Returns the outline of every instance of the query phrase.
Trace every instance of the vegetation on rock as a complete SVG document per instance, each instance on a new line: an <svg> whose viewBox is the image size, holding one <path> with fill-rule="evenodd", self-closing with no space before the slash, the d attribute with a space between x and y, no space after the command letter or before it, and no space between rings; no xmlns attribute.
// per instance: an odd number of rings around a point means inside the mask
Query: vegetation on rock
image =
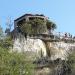
<svg viewBox="0 0 75 75"><path fill-rule="evenodd" d="M10 52L10 48L8 47L12 47L13 42L11 37L9 36L5 38L0 40L0 75L33 75L34 64L33 66L32 61L28 61L31 60L25 57L27 57L25 53L24 53Z"/></svg>
<svg viewBox="0 0 75 75"><path fill-rule="evenodd" d="M14 53L9 53L9 50L6 49L2 47L0 47L0 75L34 75L32 74L34 66L31 61L26 61L26 59L25 56L26 58L25 54L21 53L16 53L12 52Z"/></svg>
<svg viewBox="0 0 75 75"><path fill-rule="evenodd" d="M46 23L47 27L47 28L50 32L51 34L51 30L53 30L57 28L56 24L49 20L48 19Z"/></svg>
<svg viewBox="0 0 75 75"><path fill-rule="evenodd" d="M38 34L47 33L49 31L47 30L52 30L56 29L56 24L48 20L46 21L43 20L38 18L36 18L34 19L26 22L25 20L23 23L18 23L18 30L23 33L30 34Z"/></svg>

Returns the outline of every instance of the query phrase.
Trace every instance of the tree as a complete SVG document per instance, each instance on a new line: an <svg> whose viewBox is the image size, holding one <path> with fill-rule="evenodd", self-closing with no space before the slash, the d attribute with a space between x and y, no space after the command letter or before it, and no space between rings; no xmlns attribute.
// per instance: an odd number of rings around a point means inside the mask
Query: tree
<svg viewBox="0 0 75 75"><path fill-rule="evenodd" d="M32 26L32 33L36 34L45 33L47 30L47 28L45 24L45 21L41 19L37 18L36 18L32 21L30 21L30 23Z"/></svg>
<svg viewBox="0 0 75 75"><path fill-rule="evenodd" d="M46 24L47 26L47 28L50 32L51 34L51 31L57 28L55 23L54 23L51 21L47 20Z"/></svg>
<svg viewBox="0 0 75 75"><path fill-rule="evenodd" d="M10 52L10 48L8 47L11 47L13 43L12 40L12 38L10 37L8 37L4 39L4 41L1 40L0 43L0 75L33 75L33 73L35 65L31 63L33 62L33 61L29 59L28 60L28 55L27 57L25 53L24 53Z"/></svg>
<svg viewBox="0 0 75 75"><path fill-rule="evenodd" d="M70 54L69 53L68 59L68 63L71 67L71 68L75 69L75 52L74 52Z"/></svg>
<svg viewBox="0 0 75 75"><path fill-rule="evenodd" d="M28 22L23 23L22 25L18 26L18 30L19 29L21 33L26 34L26 35L31 33L31 24Z"/></svg>
<svg viewBox="0 0 75 75"><path fill-rule="evenodd" d="M0 46L0 75L35 75L33 73L35 66L34 64L32 64L33 61L30 61L30 59L28 59L25 53L17 53L17 52L11 52L10 54L9 49L6 48L4 48ZM29 61L28 61L29 60Z"/></svg>
<svg viewBox="0 0 75 75"><path fill-rule="evenodd" d="M38 18L34 18L34 19L27 21L28 22L25 21L18 23L18 31L19 31L25 34L39 34L48 33L49 30L50 32L55 29L56 29L56 24L48 20L46 21L42 19Z"/></svg>
<svg viewBox="0 0 75 75"><path fill-rule="evenodd" d="M0 27L0 39L3 39L3 30L1 26Z"/></svg>
<svg viewBox="0 0 75 75"><path fill-rule="evenodd" d="M6 22L7 27L5 31L5 34L6 32L8 36L9 34L10 36L11 28L13 24L11 21L11 17L8 17L8 18Z"/></svg>
<svg viewBox="0 0 75 75"><path fill-rule="evenodd" d="M18 25L18 31L20 31L25 34L36 34L45 33L47 31L47 27L46 26L45 21L38 18L33 19L35 20L31 20L27 22L24 22L20 25Z"/></svg>

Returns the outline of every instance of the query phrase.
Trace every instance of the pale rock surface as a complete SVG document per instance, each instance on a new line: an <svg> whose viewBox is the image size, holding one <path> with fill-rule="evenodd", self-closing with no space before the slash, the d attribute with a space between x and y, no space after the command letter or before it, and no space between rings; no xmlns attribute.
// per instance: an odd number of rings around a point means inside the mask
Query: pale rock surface
<svg viewBox="0 0 75 75"><path fill-rule="evenodd" d="M53 48L49 51L51 51L51 59L54 60L58 58L61 58L63 60L67 59L67 56L74 51L75 47L75 44L73 43L74 44L62 42L54 42L56 43L51 43L51 48Z"/></svg>
<svg viewBox="0 0 75 75"><path fill-rule="evenodd" d="M30 51L35 52L39 57L41 54L41 50L42 52L44 57L47 56L46 47L45 43L41 40L39 39L30 39L29 36L26 40L24 37L25 36L20 35L22 36L19 36L14 40L13 51L23 52L21 51L25 52L26 51ZM72 43L58 42L51 42L53 43L49 43L49 47L50 45L49 49L51 47L50 51L51 55L51 60L56 60L57 58L61 58L63 60L67 59L67 57L73 50L74 52L75 46L74 42L72 45Z"/></svg>
<svg viewBox="0 0 75 75"><path fill-rule="evenodd" d="M44 56L48 55L46 53L46 49L45 45L42 40L38 39L31 39L29 38L25 39L22 35L21 38L19 37L14 40L13 49L13 51L21 52L30 51L35 52L38 56L42 55L40 54L42 50L43 56Z"/></svg>

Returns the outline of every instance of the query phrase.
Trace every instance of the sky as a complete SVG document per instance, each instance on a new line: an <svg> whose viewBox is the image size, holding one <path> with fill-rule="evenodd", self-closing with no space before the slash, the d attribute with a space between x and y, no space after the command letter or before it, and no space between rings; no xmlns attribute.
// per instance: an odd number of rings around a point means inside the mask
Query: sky
<svg viewBox="0 0 75 75"><path fill-rule="evenodd" d="M74 35L75 35L75 0L0 0L0 24L3 28L4 31L6 28L6 24L8 16L9 17L11 17L11 20L14 24L14 20L19 17L27 13L36 14L43 14L48 17L49 17L49 19L55 23L56 23L57 27L56 32L68 32ZM13 27L12 28L13 30Z"/></svg>

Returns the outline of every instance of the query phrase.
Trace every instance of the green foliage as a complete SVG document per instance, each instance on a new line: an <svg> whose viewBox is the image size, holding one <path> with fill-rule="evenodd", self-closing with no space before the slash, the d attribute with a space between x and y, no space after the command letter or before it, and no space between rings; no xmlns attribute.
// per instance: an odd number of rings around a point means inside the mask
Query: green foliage
<svg viewBox="0 0 75 75"><path fill-rule="evenodd" d="M33 75L34 64L33 66L32 62L34 62L29 60L31 59L27 59L27 57L25 53L21 53L13 52L10 53L10 51L9 47L11 47L13 42L12 43L12 39L9 35L9 37L4 38L6 39L0 40L0 75Z"/></svg>
<svg viewBox="0 0 75 75"><path fill-rule="evenodd" d="M13 42L11 37L9 35L8 37L4 38L6 39L0 40L0 46L4 48L8 48L13 46Z"/></svg>
<svg viewBox="0 0 75 75"><path fill-rule="evenodd" d="M21 53L9 53L9 49L8 51L7 49L0 46L0 75L34 75L32 74L34 66L31 61L25 61L27 60L25 54Z"/></svg>
<svg viewBox="0 0 75 75"><path fill-rule="evenodd" d="M10 34L10 29L8 28L6 28L5 32L7 35L8 37Z"/></svg>
<svg viewBox="0 0 75 75"><path fill-rule="evenodd" d="M30 21L30 23L32 26L32 33L34 34L45 33L47 30L47 28L45 24L45 21L41 19L37 18L36 18L32 21Z"/></svg>
<svg viewBox="0 0 75 75"><path fill-rule="evenodd" d="M71 66L71 68L75 68L75 52L73 52L73 53L69 55L68 60L68 62Z"/></svg>
<svg viewBox="0 0 75 75"><path fill-rule="evenodd" d="M45 33L49 30L53 30L56 29L56 24L51 21L48 20L46 21L39 18L35 18L32 20L30 20L26 22L27 21L22 21L18 23L18 30L19 30L24 33L31 34L40 34Z"/></svg>
<svg viewBox="0 0 75 75"><path fill-rule="evenodd" d="M70 54L69 55L67 59L68 60L61 60L63 61L59 64L63 65L60 67L62 67L61 72L62 74L60 75L75 75L75 52L74 52Z"/></svg>
<svg viewBox="0 0 75 75"><path fill-rule="evenodd" d="M20 27L21 31L24 33L30 34L31 32L31 24L28 22L25 23L21 26Z"/></svg>
<svg viewBox="0 0 75 75"><path fill-rule="evenodd" d="M3 39L4 34L3 36L3 30L1 26L0 27L0 40Z"/></svg>
<svg viewBox="0 0 75 75"><path fill-rule="evenodd" d="M34 34L45 33L47 31L46 22L45 21L38 18L33 19L35 20L31 20L27 22L24 22L18 25L18 29L22 30L21 31L21 32L29 34Z"/></svg>
<svg viewBox="0 0 75 75"><path fill-rule="evenodd" d="M57 28L55 23L54 23L51 21L47 20L46 26L47 24L47 29L52 30L56 29Z"/></svg>

